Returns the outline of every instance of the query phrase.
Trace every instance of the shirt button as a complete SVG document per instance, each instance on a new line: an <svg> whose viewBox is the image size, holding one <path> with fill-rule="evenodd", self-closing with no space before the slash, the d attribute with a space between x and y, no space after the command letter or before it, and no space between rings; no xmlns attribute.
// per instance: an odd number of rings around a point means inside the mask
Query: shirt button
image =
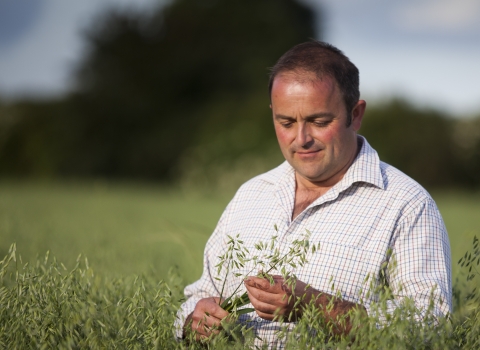
<svg viewBox="0 0 480 350"><path fill-rule="evenodd" d="M259 324L260 323L264 320L260 317L257 317L256 320Z"/></svg>

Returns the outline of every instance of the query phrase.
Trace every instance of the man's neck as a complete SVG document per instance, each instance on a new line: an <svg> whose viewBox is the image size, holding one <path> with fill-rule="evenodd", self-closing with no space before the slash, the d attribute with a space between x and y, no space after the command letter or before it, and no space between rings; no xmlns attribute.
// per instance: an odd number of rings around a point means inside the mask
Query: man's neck
<svg viewBox="0 0 480 350"><path fill-rule="evenodd" d="M357 148L347 163L332 176L325 180L321 181L311 181L301 176L295 171L295 177L296 183L294 207L292 215L292 221L312 203L329 191L334 186L343 179L344 176L358 155L362 146L362 138L357 138Z"/></svg>

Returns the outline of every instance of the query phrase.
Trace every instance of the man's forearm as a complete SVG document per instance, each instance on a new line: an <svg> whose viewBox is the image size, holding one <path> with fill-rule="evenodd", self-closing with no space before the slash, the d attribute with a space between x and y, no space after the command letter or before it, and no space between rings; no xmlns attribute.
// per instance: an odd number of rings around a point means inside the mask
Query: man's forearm
<svg viewBox="0 0 480 350"><path fill-rule="evenodd" d="M366 309L361 305L338 298L327 293L323 293L312 288L305 295L305 299L302 304L304 308L313 301L316 307L322 311L327 322L333 325L332 330L335 335L347 335L351 330L353 325L349 313L355 309L361 310L366 313Z"/></svg>
<svg viewBox="0 0 480 350"><path fill-rule="evenodd" d="M357 309L365 311L364 307L355 303L343 300L326 293L323 293L311 287L302 281L296 280L293 285L286 283L284 277L277 275L272 276L273 284L270 279L259 277L249 276L244 282L247 289L250 300L256 311L257 315L266 320L275 320L282 319L285 321L295 321L301 318L306 308L311 304L323 313L328 324L333 325L332 330L334 334L340 335L349 333L352 328L352 323L350 319L350 311Z"/></svg>

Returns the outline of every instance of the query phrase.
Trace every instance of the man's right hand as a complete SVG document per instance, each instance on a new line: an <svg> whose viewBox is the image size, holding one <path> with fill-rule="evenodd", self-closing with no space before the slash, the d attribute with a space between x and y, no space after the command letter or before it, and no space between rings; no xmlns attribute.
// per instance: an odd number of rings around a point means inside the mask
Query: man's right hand
<svg viewBox="0 0 480 350"><path fill-rule="evenodd" d="M194 332L196 340L206 339L212 335L210 334L218 334L221 327L220 321L229 315L229 313L221 308L219 304L220 298L216 297L203 298L197 303L193 312L187 317L184 328L184 337L187 332L187 329Z"/></svg>

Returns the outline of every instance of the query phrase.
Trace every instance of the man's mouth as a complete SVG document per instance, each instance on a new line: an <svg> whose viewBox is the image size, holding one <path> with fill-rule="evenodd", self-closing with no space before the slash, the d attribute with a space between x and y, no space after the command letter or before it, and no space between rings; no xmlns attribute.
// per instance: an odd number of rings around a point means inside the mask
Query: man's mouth
<svg viewBox="0 0 480 350"><path fill-rule="evenodd" d="M304 158L312 157L318 154L321 150L311 150L307 151L297 151L295 152L299 157Z"/></svg>
<svg viewBox="0 0 480 350"><path fill-rule="evenodd" d="M307 154L319 152L321 150L315 150L313 151L300 151L302 152L297 151L296 153L301 154Z"/></svg>
<svg viewBox="0 0 480 350"><path fill-rule="evenodd" d="M296 150L293 152L300 154L305 154L316 153L322 150L320 149L311 149L309 150Z"/></svg>

